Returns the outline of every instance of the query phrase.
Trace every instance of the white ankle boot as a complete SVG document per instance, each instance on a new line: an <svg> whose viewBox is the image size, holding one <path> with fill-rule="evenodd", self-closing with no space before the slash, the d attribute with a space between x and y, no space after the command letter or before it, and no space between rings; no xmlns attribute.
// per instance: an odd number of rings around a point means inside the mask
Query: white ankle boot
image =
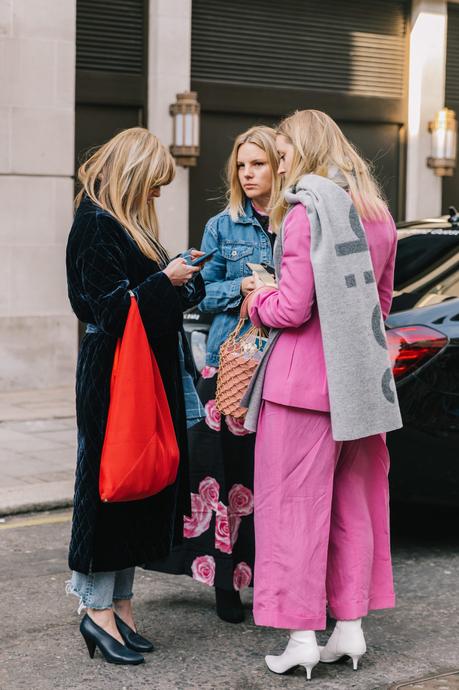
<svg viewBox="0 0 459 690"><path fill-rule="evenodd" d="M307 679L310 680L313 667L317 665L320 660L320 654L314 631L303 631L295 630L290 632L290 637L285 651L280 656L270 655L265 657L266 664L270 670L276 673L282 674L297 666L301 665L306 669Z"/></svg>
<svg viewBox="0 0 459 690"><path fill-rule="evenodd" d="M352 659L354 671L358 669L358 663L360 659L366 651L366 645L361 625L361 619L357 619L352 621L337 621L335 628L327 643L324 647L319 647L320 651L320 660L325 663L331 663L335 662L344 656L348 656Z"/></svg>

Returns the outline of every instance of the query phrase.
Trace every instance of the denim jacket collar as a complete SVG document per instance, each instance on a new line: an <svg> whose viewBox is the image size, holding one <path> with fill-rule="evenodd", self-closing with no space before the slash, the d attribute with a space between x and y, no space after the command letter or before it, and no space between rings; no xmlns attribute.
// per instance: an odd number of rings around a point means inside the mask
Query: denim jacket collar
<svg viewBox="0 0 459 690"><path fill-rule="evenodd" d="M238 215L238 222L242 224L254 224L258 226L258 222L254 216L252 203L247 197L244 206L244 213Z"/></svg>

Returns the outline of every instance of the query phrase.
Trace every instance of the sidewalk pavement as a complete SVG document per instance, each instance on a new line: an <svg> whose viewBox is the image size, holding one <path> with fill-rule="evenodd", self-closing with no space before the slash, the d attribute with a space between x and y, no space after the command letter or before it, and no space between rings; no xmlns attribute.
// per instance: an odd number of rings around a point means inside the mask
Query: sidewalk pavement
<svg viewBox="0 0 459 690"><path fill-rule="evenodd" d="M76 453L76 432L74 394L73 386L48 389L0 393L0 516L45 509L70 506L72 502Z"/></svg>

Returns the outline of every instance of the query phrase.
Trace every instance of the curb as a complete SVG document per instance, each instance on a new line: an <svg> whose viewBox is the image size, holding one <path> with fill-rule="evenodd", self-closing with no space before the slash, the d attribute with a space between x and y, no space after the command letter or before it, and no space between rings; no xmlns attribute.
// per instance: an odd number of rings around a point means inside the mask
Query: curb
<svg viewBox="0 0 459 690"><path fill-rule="evenodd" d="M64 509L73 507L73 499L63 499L61 500L50 501L46 502L26 503L19 506L0 506L0 517L4 518L9 516L25 514L35 512L45 512L49 510Z"/></svg>
<svg viewBox="0 0 459 690"><path fill-rule="evenodd" d="M0 516L4 516L13 515L30 512L37 512L60 508L66 508L71 507L73 503L74 481L73 476L72 479L23 486L19 488L15 487L0 489Z"/></svg>
<svg viewBox="0 0 459 690"><path fill-rule="evenodd" d="M442 672L405 682L397 683L390 686L389 690L414 690L418 688L425 690L454 690L459 687L459 670Z"/></svg>

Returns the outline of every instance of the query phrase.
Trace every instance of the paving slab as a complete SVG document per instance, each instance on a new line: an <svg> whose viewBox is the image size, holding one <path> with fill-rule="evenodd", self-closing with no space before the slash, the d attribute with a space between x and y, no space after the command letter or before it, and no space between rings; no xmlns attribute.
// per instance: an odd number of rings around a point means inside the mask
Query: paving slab
<svg viewBox="0 0 459 690"><path fill-rule="evenodd" d="M73 387L68 387L14 391L0 393L0 420L4 421L44 419L71 417L75 416L75 396Z"/></svg>
<svg viewBox="0 0 459 690"><path fill-rule="evenodd" d="M76 429L74 405L74 392L72 387L57 388L28 391L17 391L0 394L0 515L5 515L68 506L72 503L76 454Z"/></svg>

